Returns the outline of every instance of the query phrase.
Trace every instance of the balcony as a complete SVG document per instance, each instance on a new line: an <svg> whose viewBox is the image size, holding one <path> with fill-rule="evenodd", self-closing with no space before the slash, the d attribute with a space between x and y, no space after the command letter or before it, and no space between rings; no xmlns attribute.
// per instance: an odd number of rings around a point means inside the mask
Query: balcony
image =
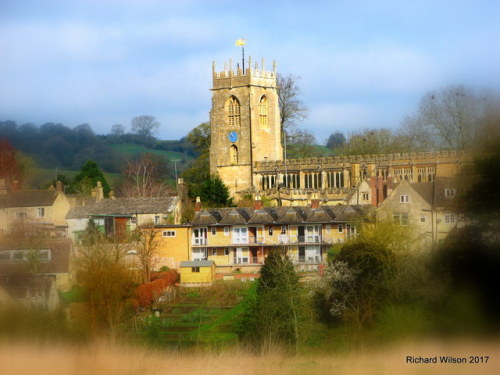
<svg viewBox="0 0 500 375"><path fill-rule="evenodd" d="M264 236L246 236L244 237L233 237L232 240L232 245L262 245L266 243Z"/></svg>
<svg viewBox="0 0 500 375"><path fill-rule="evenodd" d="M293 263L302 264L315 264L320 263L322 262L322 258L320 255L310 256L304 256L298 255L300 256L292 257L291 259Z"/></svg>
<svg viewBox="0 0 500 375"><path fill-rule="evenodd" d="M208 242L207 239L208 238L201 237L193 237L193 246L206 246Z"/></svg>
<svg viewBox="0 0 500 375"><path fill-rule="evenodd" d="M231 264L260 264L257 257L233 257L233 263Z"/></svg>

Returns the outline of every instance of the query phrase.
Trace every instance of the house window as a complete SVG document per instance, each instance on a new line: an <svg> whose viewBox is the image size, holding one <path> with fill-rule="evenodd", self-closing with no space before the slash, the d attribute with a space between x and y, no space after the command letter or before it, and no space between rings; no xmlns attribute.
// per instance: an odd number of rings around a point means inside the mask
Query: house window
<svg viewBox="0 0 500 375"><path fill-rule="evenodd" d="M331 225L326 225L325 227L326 233L331 233Z"/></svg>
<svg viewBox="0 0 500 375"><path fill-rule="evenodd" d="M176 235L176 231L163 231L162 234L163 237L175 237Z"/></svg>
<svg viewBox="0 0 500 375"><path fill-rule="evenodd" d="M273 234L273 228L271 227L270 226L268 232L271 237Z"/></svg>
<svg viewBox="0 0 500 375"><path fill-rule="evenodd" d="M230 230L230 228L228 227L224 227L224 236L229 236Z"/></svg>
<svg viewBox="0 0 500 375"><path fill-rule="evenodd" d="M217 230L214 226L213 228L212 226L211 231L212 236L215 236L217 231Z"/></svg>
<svg viewBox="0 0 500 375"><path fill-rule="evenodd" d="M456 194L456 190L454 189L445 189L445 197L450 198L455 196Z"/></svg>
<svg viewBox="0 0 500 375"><path fill-rule="evenodd" d="M18 212L17 211L16 216L19 219L23 219L27 217L27 213L25 212Z"/></svg>
<svg viewBox="0 0 500 375"><path fill-rule="evenodd" d="M4 252L0 252L0 261L9 261L10 259L10 252L8 251L2 251Z"/></svg>
<svg viewBox="0 0 500 375"><path fill-rule="evenodd" d="M130 218L130 223L136 225L137 223L137 217L134 216Z"/></svg>
<svg viewBox="0 0 500 375"><path fill-rule="evenodd" d="M224 248L224 255L229 255L230 253L230 252L229 248Z"/></svg>
<svg viewBox="0 0 500 375"><path fill-rule="evenodd" d="M192 267L192 272L195 273L199 273L200 271L200 267Z"/></svg>
<svg viewBox="0 0 500 375"><path fill-rule="evenodd" d="M45 208L41 207L43 208L38 208L37 211L38 217L41 218L45 216Z"/></svg>
<svg viewBox="0 0 500 375"><path fill-rule="evenodd" d="M285 235L287 231L287 227L285 226L281 226L281 235Z"/></svg>
<svg viewBox="0 0 500 375"><path fill-rule="evenodd" d="M160 224L160 217L159 215L155 215L154 218L154 224Z"/></svg>
<svg viewBox="0 0 500 375"><path fill-rule="evenodd" d="M455 222L455 216L452 212L451 214L447 214L443 215L445 216L445 223L450 224L456 223Z"/></svg>
<svg viewBox="0 0 500 375"><path fill-rule="evenodd" d="M217 249L212 249L212 256L217 256Z"/></svg>
<svg viewBox="0 0 500 375"><path fill-rule="evenodd" d="M409 196L407 195L400 195L400 203L409 203Z"/></svg>
<svg viewBox="0 0 500 375"><path fill-rule="evenodd" d="M343 232L343 224L339 224L338 227L338 232L341 233Z"/></svg>
<svg viewBox="0 0 500 375"><path fill-rule="evenodd" d="M425 216L421 216L420 219L421 223L425 223L426 221L426 217Z"/></svg>
<svg viewBox="0 0 500 375"><path fill-rule="evenodd" d="M393 215L393 222L396 224L406 226L408 225L408 214L406 213L399 213Z"/></svg>
<svg viewBox="0 0 500 375"><path fill-rule="evenodd" d="M240 127L241 123L240 110L240 104L237 98L233 96L232 95L227 102L226 107L227 114L228 124L231 127Z"/></svg>
<svg viewBox="0 0 500 375"><path fill-rule="evenodd" d="M362 193L362 199L365 201L369 200L369 194L367 193Z"/></svg>
<svg viewBox="0 0 500 375"><path fill-rule="evenodd" d="M404 213L402 214L401 215L401 225L406 226L408 225L408 214Z"/></svg>

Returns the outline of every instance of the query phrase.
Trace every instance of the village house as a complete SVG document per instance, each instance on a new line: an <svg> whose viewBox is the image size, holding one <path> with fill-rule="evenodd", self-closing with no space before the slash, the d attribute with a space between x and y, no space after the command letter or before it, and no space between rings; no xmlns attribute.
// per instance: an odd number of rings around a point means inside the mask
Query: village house
<svg viewBox="0 0 500 375"><path fill-rule="evenodd" d="M317 269L319 264L326 260L326 253L333 244L342 243L357 234L358 225L367 219L370 213L370 206L341 205L335 206L319 206L319 199L313 199L310 207L263 207L260 200L256 200L253 208L219 208L198 210L192 222L191 251L190 260L214 260L218 273L227 273L239 268L249 272L259 270L269 252L280 249L284 250L296 265L298 269Z"/></svg>
<svg viewBox="0 0 500 375"><path fill-rule="evenodd" d="M26 238L3 238L0 242L0 277L9 277L14 275L31 274L35 276L42 276L47 277L53 280L56 289L64 291L70 289L74 281L72 262L73 254L73 249L71 240L64 238L40 238L28 237Z"/></svg>
<svg viewBox="0 0 500 375"><path fill-rule="evenodd" d="M465 224L453 211L453 203L457 193L457 183L455 178L438 177L432 182L411 183L404 180L396 186L393 191L389 193L387 197L379 206L377 210L377 215L379 219L391 220L398 224L406 226L411 226L417 230L424 245L428 246L442 243L451 230Z"/></svg>
<svg viewBox="0 0 500 375"><path fill-rule="evenodd" d="M36 276L29 274L15 274L7 276L0 276L0 308L14 308L19 307L39 309L52 310L58 307L59 303L59 296L56 288L54 279L46 276Z"/></svg>
<svg viewBox="0 0 500 375"><path fill-rule="evenodd" d="M97 190L97 196L95 202L81 206L73 207L68 213L66 217L69 232L71 237L75 243L79 243L81 236L86 230L89 220L92 219L100 232L109 236L123 237L138 227L144 225L152 224L157 225L172 223L171 224L179 223L180 219L181 200L177 196L165 197L116 198L112 197L107 199L103 197L102 187L98 183Z"/></svg>
<svg viewBox="0 0 500 375"><path fill-rule="evenodd" d="M66 236L67 232L67 225L65 219L66 215L70 209L70 205L62 189L62 185L58 183L56 189L52 188L47 190L16 190L10 191L5 188L4 180L0 180L0 236L9 234L15 231L28 231L43 232L51 236Z"/></svg>

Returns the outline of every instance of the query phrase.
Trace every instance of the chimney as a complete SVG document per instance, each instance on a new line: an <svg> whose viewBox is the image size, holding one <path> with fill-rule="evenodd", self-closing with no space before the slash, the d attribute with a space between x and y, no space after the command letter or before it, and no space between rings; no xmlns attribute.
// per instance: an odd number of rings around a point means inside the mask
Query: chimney
<svg viewBox="0 0 500 375"><path fill-rule="evenodd" d="M109 194L109 198L113 200L115 199L115 194L113 190L111 190Z"/></svg>
<svg viewBox="0 0 500 375"><path fill-rule="evenodd" d="M104 198L103 189L101 181L97 181L96 192L96 202L98 202Z"/></svg>
<svg viewBox="0 0 500 375"><path fill-rule="evenodd" d="M255 210L261 210L263 206L260 195L256 195L254 200L253 205Z"/></svg>
<svg viewBox="0 0 500 375"><path fill-rule="evenodd" d="M389 196L392 192L394 188L393 178L392 176L388 176L387 179L387 196L385 197Z"/></svg>
<svg viewBox="0 0 500 375"><path fill-rule="evenodd" d="M320 204L320 201L317 194L315 193L314 193L311 200L311 207L312 209L316 209L319 208Z"/></svg>
<svg viewBox="0 0 500 375"><path fill-rule="evenodd" d="M201 200L199 196L197 198L196 196L195 207L195 212L199 212L201 209Z"/></svg>
<svg viewBox="0 0 500 375"><path fill-rule="evenodd" d="M384 185L383 176L378 176L377 179L377 205L380 205L384 200Z"/></svg>
<svg viewBox="0 0 500 375"><path fill-rule="evenodd" d="M64 192L63 191L63 185L61 181L57 181L56 184L56 191L60 193Z"/></svg>
<svg viewBox="0 0 500 375"><path fill-rule="evenodd" d="M372 176L370 179L371 197L372 202L371 203L373 207L376 207L377 205L377 178L376 176Z"/></svg>

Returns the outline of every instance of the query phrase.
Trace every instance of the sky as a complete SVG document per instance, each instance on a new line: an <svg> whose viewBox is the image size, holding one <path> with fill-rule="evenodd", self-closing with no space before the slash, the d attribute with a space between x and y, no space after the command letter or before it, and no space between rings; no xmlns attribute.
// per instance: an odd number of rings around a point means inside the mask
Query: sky
<svg viewBox="0 0 500 375"><path fill-rule="evenodd" d="M299 76L300 98L309 109L308 117L299 125L315 134L318 143L324 143L330 134L340 131L344 134L366 128L398 128L404 117L417 111L420 99L426 92L461 83L477 90L500 88L500 2L492 0L414 1L305 1L97 0L0 0L0 120L15 120L18 124L56 122L72 127L88 122L98 134L108 134L113 124L122 124L128 131L133 116L153 115L161 125L157 134L159 139L179 139L200 123L208 120L211 103L212 61L216 63L217 70L223 70L224 61L241 59L241 48L234 45L238 38L246 38L245 54L260 62L263 57L269 69L275 59L279 74Z"/></svg>

